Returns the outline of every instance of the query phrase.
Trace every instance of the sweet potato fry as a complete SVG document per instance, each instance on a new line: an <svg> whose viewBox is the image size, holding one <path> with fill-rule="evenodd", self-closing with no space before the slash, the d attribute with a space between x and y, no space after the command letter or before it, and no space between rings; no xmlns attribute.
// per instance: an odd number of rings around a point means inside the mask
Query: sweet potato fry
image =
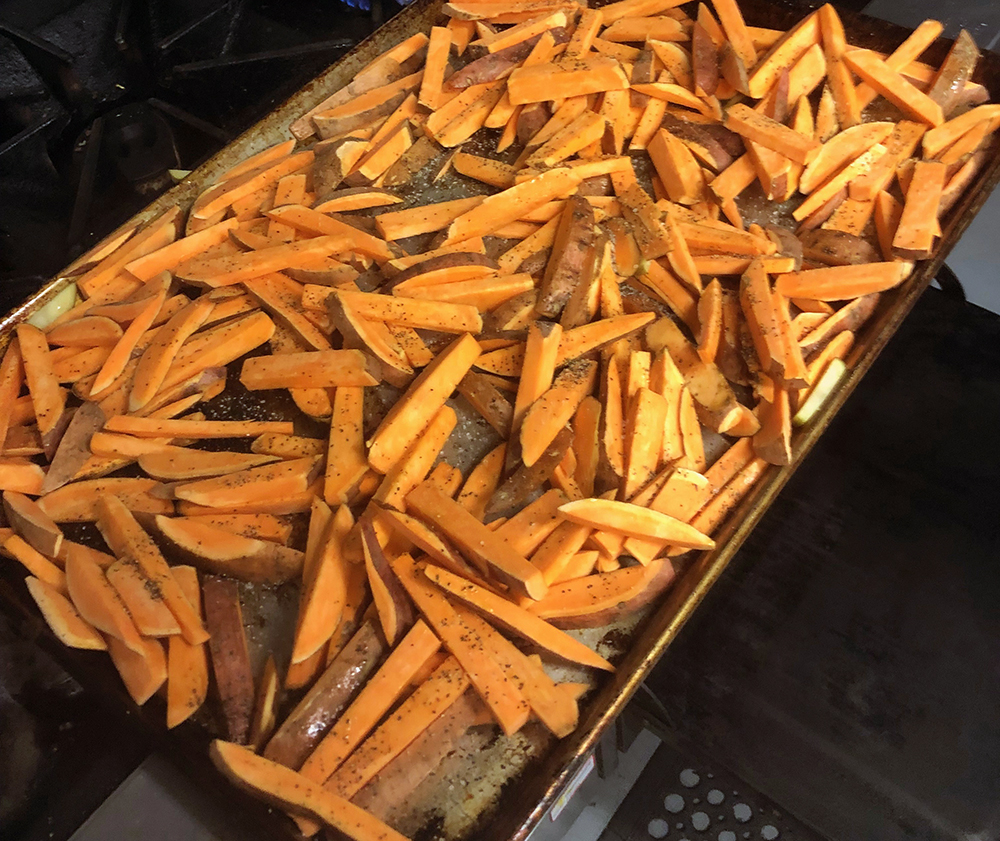
<svg viewBox="0 0 1000 841"><path fill-rule="evenodd" d="M58 558L64 537L62 530L41 508L37 503L21 493L6 490L3 494L3 508L7 521L22 538L36 550L51 558Z"/></svg>
<svg viewBox="0 0 1000 841"><path fill-rule="evenodd" d="M80 552L66 556L65 565L65 583L70 599L82 618L92 626L107 635L121 641L130 650L142 656L144 649L144 643L132 619L117 593L105 577L104 570L92 559Z"/></svg>
<svg viewBox="0 0 1000 841"><path fill-rule="evenodd" d="M46 456L51 459L70 419L65 410L65 395L52 368L51 356L45 336L38 328L26 323L21 323L16 326L18 345L23 362L24 374L34 410L34 414Z"/></svg>
<svg viewBox="0 0 1000 841"><path fill-rule="evenodd" d="M545 593L545 583L540 573L527 560L456 502L438 490L423 484L409 493L406 500L408 509L447 537L483 573L489 572L515 591L533 599Z"/></svg>
<svg viewBox="0 0 1000 841"><path fill-rule="evenodd" d="M159 390L176 355L185 341L205 323L216 304L210 299L203 297L192 301L164 324L144 351L135 370L132 387L129 397L129 410L135 412L147 405ZM97 388L96 380L93 388Z"/></svg>
<svg viewBox="0 0 1000 841"><path fill-rule="evenodd" d="M3 547L4 553L20 562L29 573L64 595L67 591L66 576L62 569L32 546L17 534L12 534L4 540Z"/></svg>
<svg viewBox="0 0 1000 841"><path fill-rule="evenodd" d="M119 558L128 558L134 560L143 574L151 583L164 603L174 615L185 639L192 644L198 644L207 640L207 634L198 616L193 610L173 576L165 560L156 545L139 525L125 503L115 497L102 495L97 502L97 525L106 542Z"/></svg>
<svg viewBox="0 0 1000 841"><path fill-rule="evenodd" d="M944 115L940 105L901 76L870 50L849 50L844 53L843 59L847 66L867 84L909 116L919 121L935 126L941 125L944 121Z"/></svg>
<svg viewBox="0 0 1000 841"><path fill-rule="evenodd" d="M809 48L820 42L821 30L818 14L814 12L804 18L781 37L755 66L750 76L748 86L750 96L758 99L763 98L785 68L790 66Z"/></svg>
<svg viewBox="0 0 1000 841"><path fill-rule="evenodd" d="M501 443L487 454L470 473L457 498L458 503L481 521L484 517L486 506L498 487L504 466L507 444Z"/></svg>
<svg viewBox="0 0 1000 841"><path fill-rule="evenodd" d="M73 482L47 494L39 500L39 505L48 517L57 523L95 521L97 517L97 501L103 494L112 494L133 511L150 514L173 514L173 505L169 500L157 498L150 493L158 484L155 480L143 478L120 478L114 477Z"/></svg>
<svg viewBox="0 0 1000 841"><path fill-rule="evenodd" d="M128 692L136 704L142 705L159 690L167 678L167 664L162 645L158 640L142 638L142 653L136 653L114 637L108 637L107 642L108 652Z"/></svg>
<svg viewBox="0 0 1000 841"><path fill-rule="evenodd" d="M551 387L530 406L521 425L520 436L522 459L529 467L537 461L562 428L573 416L581 402L593 389L597 373L597 362L589 360L578 360L567 365L556 377Z"/></svg>
<svg viewBox="0 0 1000 841"><path fill-rule="evenodd" d="M235 784L278 807L289 810L296 814L316 819L352 841L404 841L404 837L369 813L353 804L348 800L322 788L294 771L232 743L216 740L211 746L211 755L217 767Z"/></svg>
<svg viewBox="0 0 1000 841"><path fill-rule="evenodd" d="M158 529L170 546L181 552L197 567L214 574L225 575L244 581L278 584L291 580L300 574L303 564L302 552L273 542L239 534L211 522L207 516L175 518L157 515L155 522Z"/></svg>
<svg viewBox="0 0 1000 841"><path fill-rule="evenodd" d="M428 566L423 569L426 577L447 592L479 613L490 617L491 621L561 658L602 670L613 671L613 667L605 659L582 643L557 629L513 603L460 578L439 567Z"/></svg>
<svg viewBox="0 0 1000 841"><path fill-rule="evenodd" d="M173 728L185 721L197 712L208 696L208 653L204 645L192 645L177 633L167 641L167 728ZM194 611L201 617L201 587L198 581L198 574L194 567L178 566L172 568L174 577Z"/></svg>
<svg viewBox="0 0 1000 841"><path fill-rule="evenodd" d="M455 665L462 664L459 674L466 675L489 708L506 733L514 733L528 721L529 709L523 695L507 677L499 665L486 655L476 633L466 627L442 593L435 589L412 559L403 554L394 564L394 568L407 591L436 633L453 656ZM465 578L458 578L472 586Z"/></svg>
<svg viewBox="0 0 1000 841"><path fill-rule="evenodd" d="M938 161L918 161L915 166L913 180L907 193L902 213L892 243L894 256L910 259L926 259L931 255L937 229L938 210L945 183L947 165ZM883 291L875 288L864 291Z"/></svg>
<svg viewBox="0 0 1000 841"><path fill-rule="evenodd" d="M547 596L529 607L531 613L559 628L572 628L593 627L603 624L622 610L635 610L662 594L675 578L674 570L669 560L654 560L646 566L639 565L601 574L584 576L555 585Z"/></svg>
<svg viewBox="0 0 1000 841"><path fill-rule="evenodd" d="M84 619L64 592L39 578L33 576L29 576L24 580L28 590L50 628L57 638L67 647L90 650L106 650L107 644L96 628Z"/></svg>
<svg viewBox="0 0 1000 841"><path fill-rule="evenodd" d="M893 288L901 283L909 276L912 266L899 262L888 262L857 265L839 266L800 271L780 276L775 285L776 290L787 297L810 298L832 301L849 299Z"/></svg>
<svg viewBox="0 0 1000 841"><path fill-rule="evenodd" d="M825 142L800 177L799 185L800 191L807 194L825 181L839 169L856 158L864 151L876 143L883 143L894 131L899 132L903 125L915 126L919 124L902 122L897 125L883 121L863 124L846 129ZM869 173L860 176L859 180L871 177ZM887 155L892 142L887 143ZM857 182L852 182L851 187L852 192Z"/></svg>
<svg viewBox="0 0 1000 841"><path fill-rule="evenodd" d="M202 584L204 603L205 622L210 632L209 646L212 667L226 722L228 736L232 741L243 742L248 738L254 701L254 688L238 588L235 581L215 576L204 576Z"/></svg>
<svg viewBox="0 0 1000 841"><path fill-rule="evenodd" d="M559 508L562 515L572 522L635 537L659 539L684 548L709 549L714 547L714 542L696 529L669 516L628 503L601 499L585 499L566 503Z"/></svg>
<svg viewBox="0 0 1000 841"><path fill-rule="evenodd" d="M404 395L393 407L375 432L369 444L368 460L373 469L385 473L392 467L410 445L423 431L479 356L480 347L472 335L466 334L456 340L423 370Z"/></svg>
<svg viewBox="0 0 1000 841"><path fill-rule="evenodd" d="M434 462L440 453L457 422L457 416L451 407L444 405L438 410L422 433L385 475L373 499L383 506L404 510L407 495L426 478Z"/></svg>
<svg viewBox="0 0 1000 841"><path fill-rule="evenodd" d="M214 508L229 509L265 500L279 500L309 491L321 468L321 460L316 457L305 457L264 465L217 477L186 482L175 486L174 493L177 499Z"/></svg>

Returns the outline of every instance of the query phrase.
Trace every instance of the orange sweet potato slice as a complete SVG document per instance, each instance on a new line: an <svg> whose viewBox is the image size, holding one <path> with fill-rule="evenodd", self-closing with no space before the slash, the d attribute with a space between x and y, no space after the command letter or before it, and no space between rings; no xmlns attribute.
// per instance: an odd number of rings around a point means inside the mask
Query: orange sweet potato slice
<svg viewBox="0 0 1000 841"><path fill-rule="evenodd" d="M139 656L144 653L144 644L125 606L105 576L104 571L92 558L75 553L66 557L65 565L67 590L74 606L84 620L105 634L118 639Z"/></svg>
<svg viewBox="0 0 1000 841"><path fill-rule="evenodd" d="M180 628L170 610L165 604L159 591L145 575L134 561L126 558L116 561L105 570L105 575L127 608L140 633L146 637L160 637L180 634Z"/></svg>
<svg viewBox="0 0 1000 841"><path fill-rule="evenodd" d="M97 525L110 548L121 558L130 558L136 562L144 575L158 590L164 602L174 615L186 640L193 644L201 643L208 637L204 627L172 575L166 562L156 545L138 523L126 505L116 497L106 495L99 498L97 504Z"/></svg>
<svg viewBox="0 0 1000 841"><path fill-rule="evenodd" d="M557 627L567 629L574 628L597 627L628 615L660 596L673 582L675 572L669 560L653 560L646 566L627 567L611 572L585 576L553 585L545 598L529 606L530 612Z"/></svg>
<svg viewBox="0 0 1000 841"><path fill-rule="evenodd" d="M155 522L158 530L174 548L182 552L197 566L208 572L227 575L242 580L276 584L291 580L301 573L304 556L301 551L283 546L274 542L237 534L210 522L208 517L184 517L178 518L156 515Z"/></svg>
<svg viewBox="0 0 1000 841"><path fill-rule="evenodd" d="M84 620L68 597L57 588L34 576L28 576L25 580L28 590L50 628L58 639L67 647L92 650L106 650L107 646L103 636L88 622Z"/></svg>
<svg viewBox="0 0 1000 841"><path fill-rule="evenodd" d="M191 645L181 635L173 635L167 642L167 727L172 728L186 720L202 706L208 694L209 678L208 653L204 644ZM201 617L201 590L196 569L188 566L177 566L172 568L172 573L196 613Z"/></svg>
<svg viewBox="0 0 1000 841"><path fill-rule="evenodd" d="M423 570L426 577L440 587L447 593L480 613L490 617L490 621L499 625L560 658L591 667L609 671L614 670L610 663L583 643L555 628L526 610L502 597L485 590L438 567L428 566Z"/></svg>
<svg viewBox="0 0 1000 841"><path fill-rule="evenodd" d="M130 695L137 704L142 705L155 694L167 679L167 663L162 644L159 640L143 638L141 653L137 653L115 637L107 637L108 652Z"/></svg>

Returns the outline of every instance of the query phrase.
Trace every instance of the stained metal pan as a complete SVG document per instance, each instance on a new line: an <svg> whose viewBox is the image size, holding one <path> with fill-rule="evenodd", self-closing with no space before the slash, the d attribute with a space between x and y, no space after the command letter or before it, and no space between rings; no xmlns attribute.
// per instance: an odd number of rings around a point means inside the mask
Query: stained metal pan
<svg viewBox="0 0 1000 841"><path fill-rule="evenodd" d="M638 618L601 631L605 649L621 652L617 673L601 681L582 706L580 726L572 735L554 744L538 734L499 747L488 739L465 744L466 757L459 757L430 793L433 799L421 815L412 818L423 830L421 837L470 837L514 841L526 837L584 761L729 562L747 536L888 341L1000 178L1000 156L994 156L944 220L942 237L934 257L921 263L903 287L883 295L877 310L859 336L840 387L807 428L797 433L793 443L795 456L791 467L771 468L717 537L717 548L694 559L663 602ZM383 51L416 32L426 30L439 19L441 0L417 0L294 96L126 224L142 223L174 205L188 206L202 189L236 162L288 137L288 125L297 117L351 80L358 70ZM48 647L89 690L99 693L120 710L133 709L109 664L95 655L65 650L46 635L16 576L4 570L0 584L0 604L36 630L40 643ZM163 729L162 705L139 713L168 750L187 759L194 775L208 773L205 751L211 728L185 728L167 735ZM908 30L857 14L841 12L850 43L889 52L906 37ZM811 8L789 3L740 0L749 24L786 30ZM13 327L44 305L70 281L57 277L37 294L0 320L0 346L7 344ZM1000 56L984 53L974 79L986 85L994 101L1000 101ZM927 61L940 62L949 42L938 42L928 52ZM248 803L227 790L234 814L246 814ZM262 808L249 808L264 823L277 821ZM459 783L462 796L450 795Z"/></svg>

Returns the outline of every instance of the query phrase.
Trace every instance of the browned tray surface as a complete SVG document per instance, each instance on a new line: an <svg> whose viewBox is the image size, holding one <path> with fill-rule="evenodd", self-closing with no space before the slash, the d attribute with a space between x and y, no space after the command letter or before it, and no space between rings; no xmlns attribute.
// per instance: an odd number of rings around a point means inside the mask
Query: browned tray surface
<svg viewBox="0 0 1000 841"><path fill-rule="evenodd" d="M441 815L457 808L455 799L443 795L449 780L442 780L437 815L431 809L418 821L428 829L436 824L447 838L463 833L491 839L524 839L621 710L739 548L745 538L867 370L1000 179L1000 160L997 156L984 169L944 221L942 238L932 259L920 263L905 285L885 294L848 359L849 369L835 394L806 427L793 436L794 464L769 470L716 537L717 548L694 559L663 603L643 616L587 636L592 642L605 635L602 652L621 653L616 674L602 681L582 704L580 725L574 733L547 750L549 740L539 735L526 737L525 744L501 746L469 745L473 760L452 769L453 779L464 780L475 790L465 815L444 822ZM359 69L384 50L437 21L441 0L418 0L311 83L129 222L151 219L172 205L188 206L205 186L238 161L289 136L288 126L296 117L348 82ZM89 689L110 697L117 706L134 709L106 658L99 663L94 656L62 648L42 633L43 641ZM192 723L166 735L162 704L153 701L139 714L164 740L163 745L193 762L194 773L205 773L208 730ZM890 52L909 33L903 28L852 13L841 13L851 44ZM813 6L740 0L748 24L786 29ZM0 321L0 345L7 343L14 324L28 317L68 283L58 278ZM253 602L248 618L253 638L259 619L278 613L287 596L268 591L248 594ZM34 605L5 569L0 599L23 616L35 616ZM1000 56L986 52L974 77L988 88L994 101L1000 101ZM928 61L939 62L947 52L948 42L938 42L925 54ZM483 781L481 770L504 759L511 767ZM289 629L268 628L265 621L259 634L288 633ZM235 811L247 807L242 798L232 800Z"/></svg>

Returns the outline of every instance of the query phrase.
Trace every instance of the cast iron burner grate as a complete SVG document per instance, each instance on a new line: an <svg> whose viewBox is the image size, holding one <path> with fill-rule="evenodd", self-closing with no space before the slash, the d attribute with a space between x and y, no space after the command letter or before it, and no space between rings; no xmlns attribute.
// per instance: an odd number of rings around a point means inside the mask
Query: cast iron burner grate
<svg viewBox="0 0 1000 841"><path fill-rule="evenodd" d="M380 4L368 12L327 0L224 0L6 0L0 9L0 310L5 311L21 301L92 242L123 222L174 183L171 171L193 169L372 31L383 12Z"/></svg>

